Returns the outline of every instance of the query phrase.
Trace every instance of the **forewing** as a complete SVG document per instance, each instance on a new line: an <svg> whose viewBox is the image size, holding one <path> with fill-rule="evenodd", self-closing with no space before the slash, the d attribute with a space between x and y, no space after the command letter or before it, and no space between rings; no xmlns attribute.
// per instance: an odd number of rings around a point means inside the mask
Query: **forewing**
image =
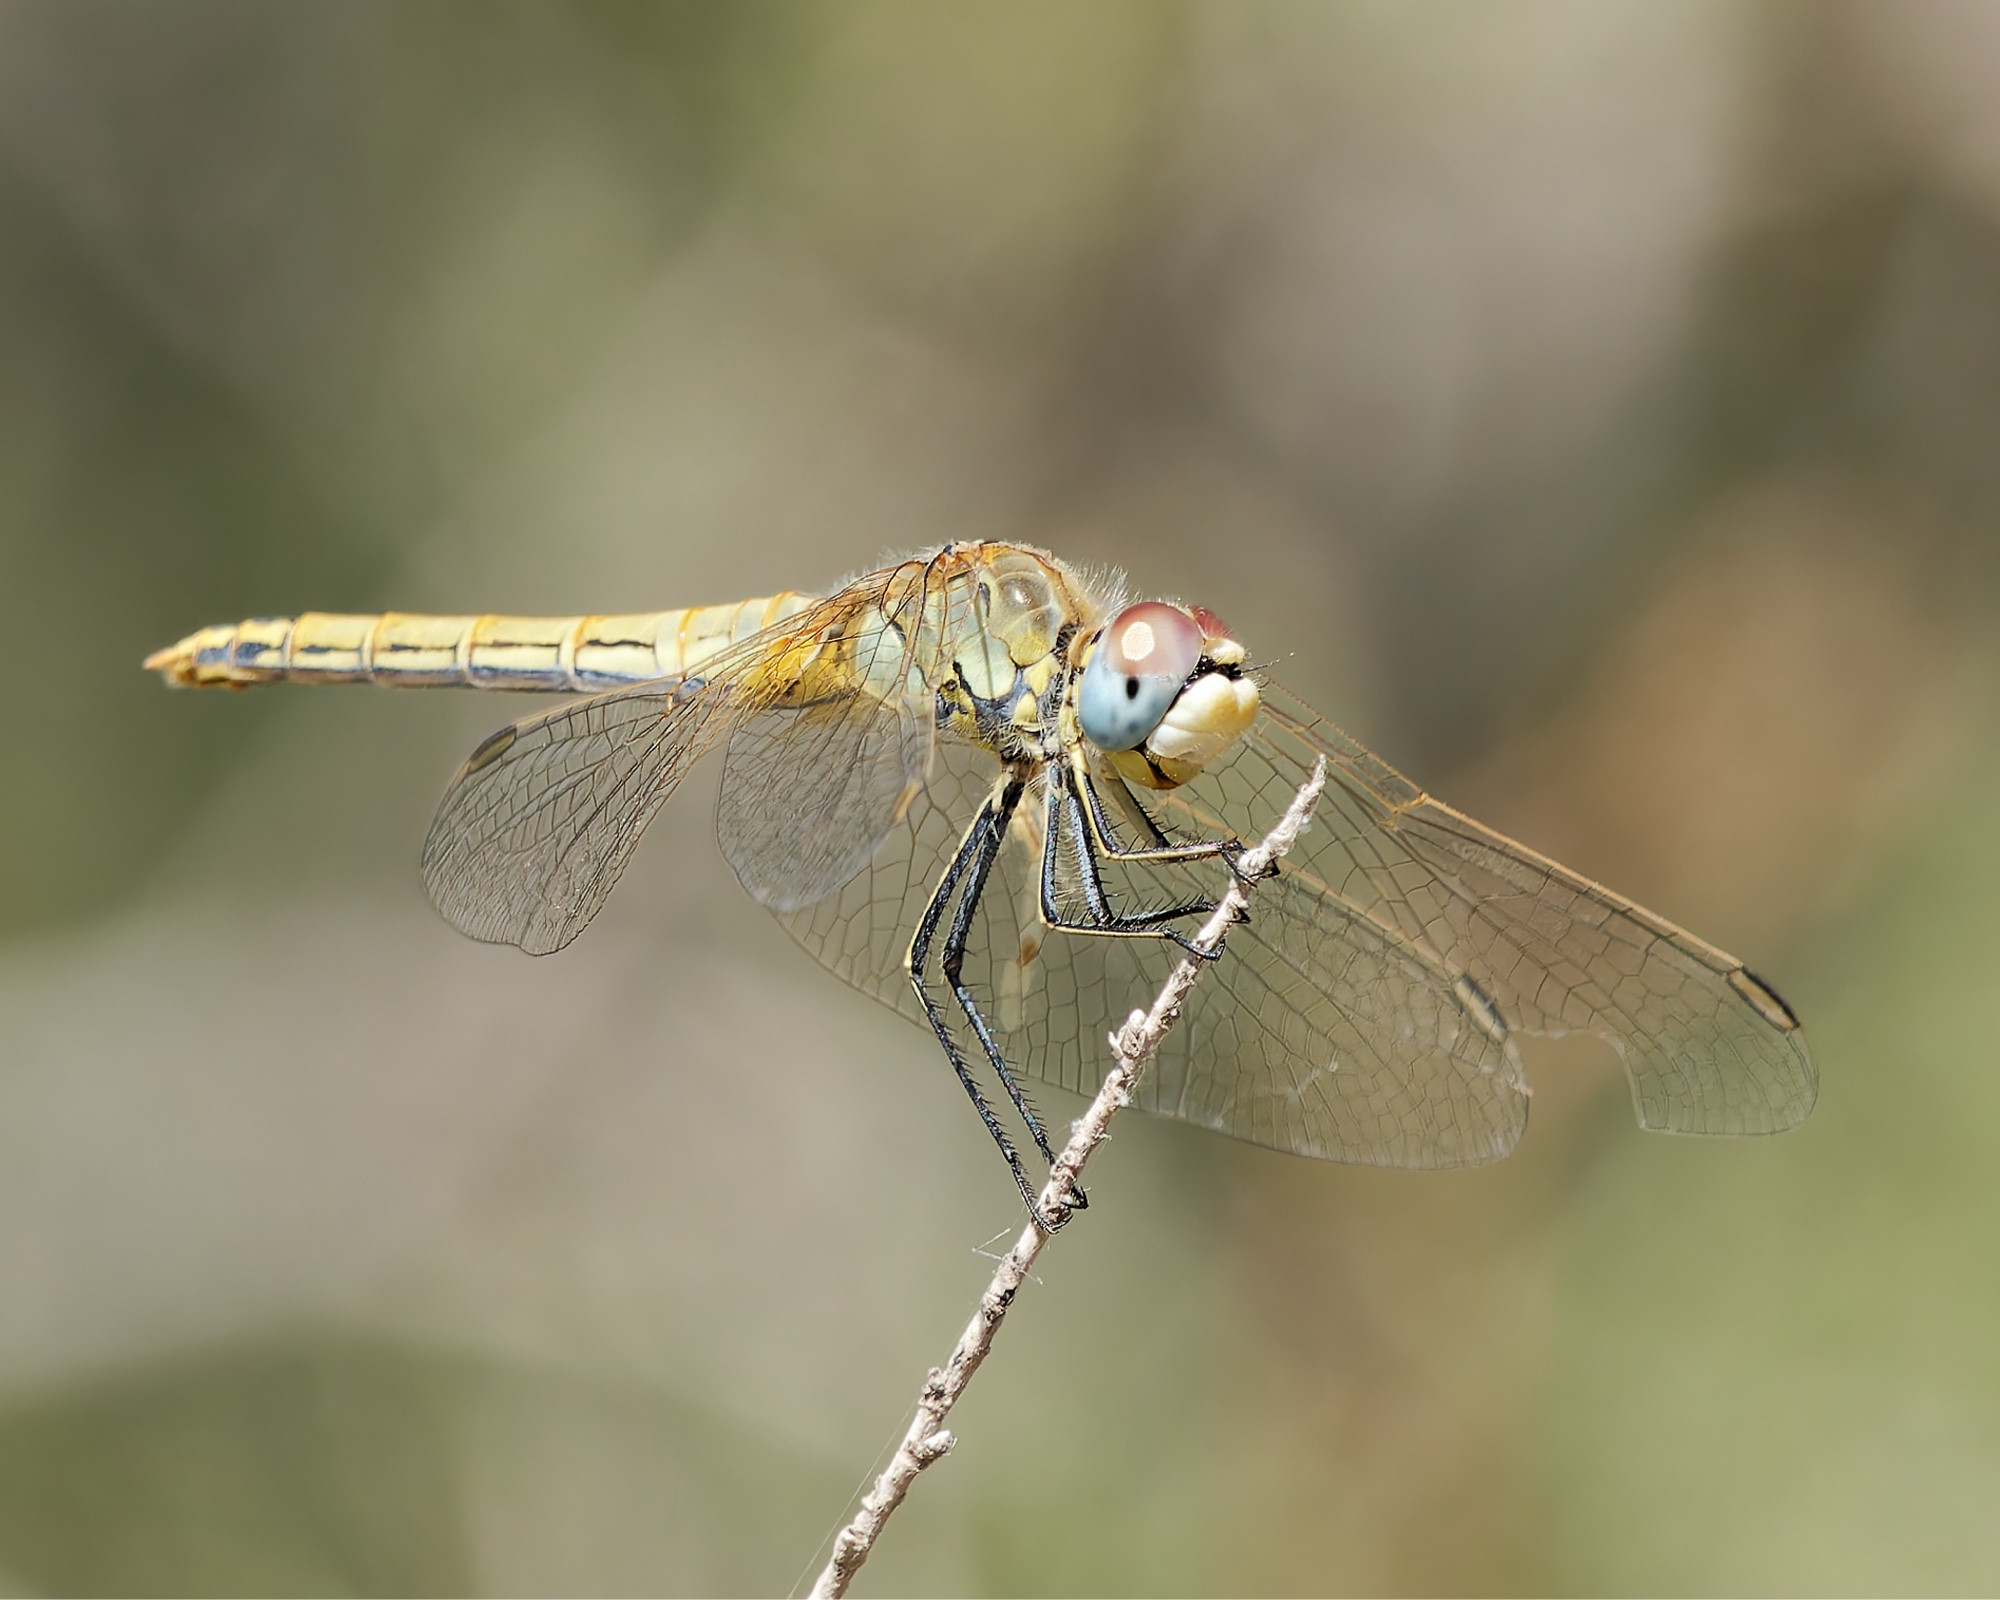
<svg viewBox="0 0 2000 1600"><path fill-rule="evenodd" d="M985 753L959 745L938 745L932 750L924 784L897 813L862 870L811 903L778 910L781 922L809 953L840 978L920 1024L924 1019L903 962L924 910L964 834L1000 775L997 763Z"/></svg>
<svg viewBox="0 0 2000 1600"><path fill-rule="evenodd" d="M1295 788L1320 753L1328 758L1329 780L1311 829L1288 863L1288 870L1469 974L1514 1029L1536 1033L1594 1032L1613 1043L1629 1076L1640 1122L1653 1129L1706 1134L1770 1133L1797 1125L1813 1108L1817 1078L1802 1032L1785 1002L1734 959L1650 912L1433 800L1353 739L1274 686L1265 693L1266 712L1225 772L1233 809L1266 807Z"/></svg>
<svg viewBox="0 0 2000 1600"><path fill-rule="evenodd" d="M906 816L922 790L936 733L925 675L939 646L921 626L922 588L916 585L895 600L876 588L847 596L843 610L826 620L823 654L796 691L737 722L730 736L716 822L721 846L748 894L780 915L814 904L854 878Z"/></svg>
<svg viewBox="0 0 2000 1600"><path fill-rule="evenodd" d="M1618 1048L1645 1126L1694 1133L1765 1133L1794 1125L1810 1111L1817 1083L1803 1036L1784 1002L1736 961L1643 909L1432 800L1350 738L1272 685L1264 715L1234 755L1185 788L1144 801L1172 837L1257 836L1278 815L1323 753L1330 778L1312 824L1194 992L1185 1017L1138 1091L1142 1107L1275 1148L1351 1161L1421 1167L1464 1165L1507 1154L1525 1125L1526 1091L1511 1034L1596 1031ZM1010 832L972 928L963 971L1012 1065L1073 1093L1093 1093L1108 1061L1105 1034L1152 995L1179 952L1159 940L1106 938L1047 929L1038 912L1043 813L1037 784ZM921 1021L902 962L937 880L999 774L980 753L941 747L924 786L861 874L784 920L797 939L840 977ZM1121 909L1143 909L1221 893L1226 869L1210 864L1107 868L1107 889ZM1073 906L1080 896L1065 840L1058 897ZM976 1042L960 1027L968 1059L979 1061Z"/></svg>
<svg viewBox="0 0 2000 1600"><path fill-rule="evenodd" d="M1526 1097L1514 1051L1496 1014L1429 953L1303 882L1283 875L1257 889L1249 924L1232 930L1223 958L1203 977L1134 1100L1144 1109L1275 1148L1318 1157L1405 1167L1458 1166L1497 1158L1514 1147L1526 1119ZM970 932L963 972L1010 1063L1023 1074L1078 1094L1094 1093L1111 1063L1107 1035L1133 1008L1148 1005L1180 952L1162 940L1101 937L1048 929L1038 913L1043 809L1036 785L1008 836ZM784 919L789 931L833 972L915 1020L923 1020L902 963L912 934L942 872L999 774L990 758L945 746L923 792L865 871L833 895ZM1190 866L1111 868L1106 886L1122 908L1157 907L1222 892L1228 871L1214 860ZM983 1057L941 985L942 1007L972 1064ZM1077 899L1075 872L1065 865L1058 890L1065 903ZM1252 828L1274 822L1287 796Z"/></svg>
<svg viewBox="0 0 2000 1600"><path fill-rule="evenodd" d="M1431 953L1282 868L1253 892L1248 922L1230 930L1224 954L1201 979L1134 1096L1141 1108L1279 1150L1325 1159L1406 1168L1458 1167L1496 1159L1513 1149L1526 1122L1527 1098L1515 1050L1491 1005ZM1133 1008L1147 1006L1181 951L1163 941L1038 930L1030 921L1039 859L1024 836L984 908L989 925L980 972L998 998L995 1010L1007 1049L1034 1076L1084 1094L1094 1092L1109 1064L1106 1036ZM1154 909L1223 892L1228 869L1212 860L1195 864L1108 866L1105 888L1121 909ZM1277 820L1290 792L1265 811L1239 819L1244 832L1257 836ZM1152 807L1172 836L1187 837L1170 807ZM1060 862L1072 861L1072 839L1058 838ZM1065 868L1062 899L1072 896Z"/></svg>

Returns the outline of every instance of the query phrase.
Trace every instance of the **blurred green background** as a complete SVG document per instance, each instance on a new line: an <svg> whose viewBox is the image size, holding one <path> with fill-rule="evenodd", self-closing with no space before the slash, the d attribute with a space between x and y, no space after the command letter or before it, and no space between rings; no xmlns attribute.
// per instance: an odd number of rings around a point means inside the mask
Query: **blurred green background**
<svg viewBox="0 0 2000 1600"><path fill-rule="evenodd" d="M1741 953L1805 1016L1824 1076L1819 1111L1782 1140L1707 1144L1641 1135L1606 1051L1570 1040L1538 1049L1536 1120L1512 1161L1448 1176L1338 1170L1133 1117L955 1423L964 1443L917 1491L861 1580L866 1592L1991 1592L2000 1586L2000 1048L2000 659L2000 7L1985 3L731 4L0 0L0 1023L0 1587L28 1593L781 1592L803 1576L960 1325L1018 1200L929 1041L823 975L734 886L694 783L587 939L543 963L459 940L425 906L414 860L433 799L466 748L519 707L477 696L167 696L137 661L200 623L297 609L622 610L811 587L943 538L1022 537L1211 605L1311 699L1442 795ZM875 1164L893 1149L911 1175L885 1203Z"/></svg>

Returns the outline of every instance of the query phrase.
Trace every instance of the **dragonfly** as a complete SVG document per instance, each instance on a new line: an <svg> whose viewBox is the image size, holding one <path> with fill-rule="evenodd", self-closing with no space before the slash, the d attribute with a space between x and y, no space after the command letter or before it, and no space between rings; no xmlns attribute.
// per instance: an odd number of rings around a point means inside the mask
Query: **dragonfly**
<svg viewBox="0 0 2000 1600"><path fill-rule="evenodd" d="M500 729L473 749L446 791L422 845L421 876L438 911L462 933L540 955L564 948L596 917L654 817L699 757L721 753L716 834L741 886L828 970L931 1031L1036 1217L1045 1219L1003 1107L1050 1163L1049 1125L1024 1080L1087 1095L1096 1086L1095 1043L1188 947L1241 856L1323 759L1328 779L1314 820L1215 959L1134 1099L1145 1110L1299 1156L1404 1168L1459 1168L1507 1156L1523 1135L1530 1101L1519 1036L1595 1033L1620 1057L1640 1125L1681 1134L1768 1135L1801 1123L1816 1100L1816 1071L1797 1015L1773 987L1719 948L1440 802L1283 688L1212 611L1129 594L1121 577L1088 573L1026 544L953 542L814 594L798 593L657 613L560 617L305 614L204 628L145 661L172 686L240 688L283 682L442 686L583 696Z"/></svg>

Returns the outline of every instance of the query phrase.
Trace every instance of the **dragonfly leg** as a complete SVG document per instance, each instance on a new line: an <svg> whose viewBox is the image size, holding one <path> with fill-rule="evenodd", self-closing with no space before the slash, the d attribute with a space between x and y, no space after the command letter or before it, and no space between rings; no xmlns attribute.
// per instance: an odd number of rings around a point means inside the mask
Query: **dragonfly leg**
<svg viewBox="0 0 2000 1600"><path fill-rule="evenodd" d="M1120 844L1108 817L1095 779L1079 754L1071 756L1070 778L1087 805L1092 838L1097 848L1106 859L1152 863L1187 862L1220 857L1238 883L1250 884L1239 863L1247 848L1241 839L1200 840L1174 845L1120 777L1111 779L1125 799L1128 819L1142 829L1149 843L1137 851ZM1280 869L1274 858L1257 875L1258 880L1277 876ZM1202 955L1184 940L1175 940L1192 954Z"/></svg>
<svg viewBox="0 0 2000 1600"><path fill-rule="evenodd" d="M1015 1148L978 1085L923 977L945 910L983 850L995 851L1004 835L1004 825L993 826L996 804L990 798L966 833L954 857L932 893L909 949L905 964L914 989L934 1033L987 1130L1001 1152L1032 1214L1051 1231L1065 1219L1045 1217ZM1016 1084L1002 1066L1001 1076L1045 1153L1048 1147L1038 1124L1027 1111ZM987 1040L983 1019L974 1019L983 1043ZM954 930L962 920L969 928L970 914L962 912L953 924ZM998 1053L988 1044L990 1057L998 1064Z"/></svg>
<svg viewBox="0 0 2000 1600"><path fill-rule="evenodd" d="M1190 862L1221 857L1232 865L1246 848L1240 839L1198 840L1180 844L1172 843L1119 777L1112 779L1125 793L1130 819L1144 831L1150 843L1136 850L1121 844L1105 810L1098 786L1079 752L1066 763L1066 786L1081 796L1087 808L1090 835L1097 849L1108 859L1147 863Z"/></svg>
<svg viewBox="0 0 2000 1600"><path fill-rule="evenodd" d="M1063 931L1115 937L1159 937L1195 954L1191 941L1170 924L1189 916L1205 916L1214 910L1214 901L1196 899L1148 912L1120 913L1113 909L1105 893L1091 835L1084 822L1084 808L1071 785L1070 774L1064 773L1051 784L1049 821L1045 828L1041 880L1041 908L1044 921L1052 928ZM1063 910L1058 892L1057 869L1065 824L1074 844L1075 861L1088 915L1081 918Z"/></svg>
<svg viewBox="0 0 2000 1600"><path fill-rule="evenodd" d="M1053 1164L1055 1157L1043 1125L994 1038L986 1018L961 977L972 922L1006 832L1025 789L1025 780L1010 776L995 799L982 808L978 844L970 862L958 906L944 943L940 967L997 1076L1046 1161ZM1088 1205L1080 1190L1073 1190L1075 1207Z"/></svg>

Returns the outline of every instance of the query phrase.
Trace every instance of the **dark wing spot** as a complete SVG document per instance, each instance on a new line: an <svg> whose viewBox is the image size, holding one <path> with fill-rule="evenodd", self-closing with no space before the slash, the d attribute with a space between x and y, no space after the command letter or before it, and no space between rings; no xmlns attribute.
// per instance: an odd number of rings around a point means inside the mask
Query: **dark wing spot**
<svg viewBox="0 0 2000 1600"><path fill-rule="evenodd" d="M1469 975L1461 972L1454 980L1454 992L1478 1026L1496 1043L1505 1044L1508 1036L1508 1028L1503 1015L1495 1002Z"/></svg>
<svg viewBox="0 0 2000 1600"><path fill-rule="evenodd" d="M479 772L500 758L515 741L518 732L512 725L499 730L481 742L472 753L466 764L467 775Z"/></svg>
<svg viewBox="0 0 2000 1600"><path fill-rule="evenodd" d="M1770 1025L1784 1032L1796 1031L1800 1026L1799 1020L1789 1005L1775 989L1748 969L1739 967L1728 975L1728 982Z"/></svg>

